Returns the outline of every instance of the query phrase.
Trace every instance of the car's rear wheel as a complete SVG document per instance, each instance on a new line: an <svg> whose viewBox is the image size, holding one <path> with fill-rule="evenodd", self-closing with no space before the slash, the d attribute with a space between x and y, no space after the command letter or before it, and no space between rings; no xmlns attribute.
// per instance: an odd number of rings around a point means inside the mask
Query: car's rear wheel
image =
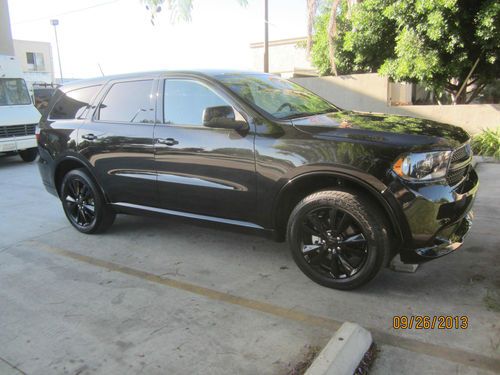
<svg viewBox="0 0 500 375"><path fill-rule="evenodd" d="M61 199L65 214L72 225L79 231L83 233L90 234L102 232L109 228L114 221L116 215L112 208L106 203L103 195L97 185L84 169L75 169L70 171L64 176L61 187Z"/></svg>
<svg viewBox="0 0 500 375"><path fill-rule="evenodd" d="M352 289L360 286L371 280L378 272L388 259L389 253L389 242L385 217L379 212L378 208L362 195L353 191L341 190L328 190L312 194L300 201L290 215L287 231L287 239L294 259L299 268L312 280L324 286L339 289Z"/></svg>
<svg viewBox="0 0 500 375"><path fill-rule="evenodd" d="M38 148L31 148L27 149L19 151L19 154L23 161L26 162L33 162L36 158L38 155Z"/></svg>

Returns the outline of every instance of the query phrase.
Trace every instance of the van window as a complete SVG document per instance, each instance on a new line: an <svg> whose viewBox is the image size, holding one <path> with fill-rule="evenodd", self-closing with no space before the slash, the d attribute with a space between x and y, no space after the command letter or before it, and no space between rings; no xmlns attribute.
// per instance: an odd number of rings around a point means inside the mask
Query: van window
<svg viewBox="0 0 500 375"><path fill-rule="evenodd" d="M92 99L100 89L101 85L96 85L70 91L62 94L62 95L57 101L51 111L50 115L50 119L72 119L79 118L90 105Z"/></svg>
<svg viewBox="0 0 500 375"><path fill-rule="evenodd" d="M152 92L153 80L141 80L139 81L120 82L113 85L102 102L99 108L98 119L102 121L138 123L154 123L154 106L152 98Z"/></svg>
<svg viewBox="0 0 500 375"><path fill-rule="evenodd" d="M189 80L173 79L165 79L164 100L164 123L171 124L193 125L202 126L203 123L202 118L204 109L208 107L221 106L226 106L230 105L224 100L207 87L197 82Z"/></svg>
<svg viewBox="0 0 500 375"><path fill-rule="evenodd" d="M24 79L16 78L2 78L0 81L0 106L17 105L27 105L31 104L31 99L25 83Z"/></svg>

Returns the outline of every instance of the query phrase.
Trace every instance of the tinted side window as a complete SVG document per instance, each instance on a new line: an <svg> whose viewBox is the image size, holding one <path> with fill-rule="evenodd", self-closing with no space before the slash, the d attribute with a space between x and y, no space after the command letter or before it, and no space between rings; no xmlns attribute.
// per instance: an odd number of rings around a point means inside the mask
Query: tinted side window
<svg viewBox="0 0 500 375"><path fill-rule="evenodd" d="M104 121L123 122L146 123L154 123L154 107L152 97L152 90L153 80L144 80L142 81L135 81L115 83L108 92L100 106L99 111L98 118Z"/></svg>
<svg viewBox="0 0 500 375"><path fill-rule="evenodd" d="M164 123L203 126L202 117L204 109L208 107L230 105L224 100L207 87L195 81L171 79L165 80L164 97Z"/></svg>
<svg viewBox="0 0 500 375"><path fill-rule="evenodd" d="M62 95L57 101L51 111L50 116L51 119L75 119L82 115L84 111L88 108L92 99L100 89L101 85L97 85L74 90L68 92Z"/></svg>

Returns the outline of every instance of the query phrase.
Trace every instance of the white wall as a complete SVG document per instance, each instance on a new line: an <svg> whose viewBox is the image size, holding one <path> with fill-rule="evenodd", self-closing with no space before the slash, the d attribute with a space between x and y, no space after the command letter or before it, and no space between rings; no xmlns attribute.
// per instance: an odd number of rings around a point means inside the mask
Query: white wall
<svg viewBox="0 0 500 375"><path fill-rule="evenodd" d="M294 78L293 81L307 88L342 108L361 111L405 115L424 118L460 126L472 134L476 134L483 129L500 127L500 104L495 104L443 105L411 105L389 106L392 94L392 102L404 102L408 90L404 87L394 90L386 77L382 77L377 74L357 74L333 77Z"/></svg>
<svg viewBox="0 0 500 375"><path fill-rule="evenodd" d="M306 48L298 47L296 43L305 43L306 38L295 38L293 39L271 41L269 44L269 71L272 73L292 73L297 70L304 71L313 71L314 69L307 57ZM252 53L252 70L259 71L263 71L264 46L263 43L254 43L250 45Z"/></svg>

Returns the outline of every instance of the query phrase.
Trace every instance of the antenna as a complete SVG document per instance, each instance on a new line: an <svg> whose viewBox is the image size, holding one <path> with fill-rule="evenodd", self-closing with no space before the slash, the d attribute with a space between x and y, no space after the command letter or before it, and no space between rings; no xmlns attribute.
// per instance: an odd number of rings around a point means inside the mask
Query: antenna
<svg viewBox="0 0 500 375"><path fill-rule="evenodd" d="M100 64L101 63L97 63L97 64L102 75L102 76L106 76L105 75Z"/></svg>

